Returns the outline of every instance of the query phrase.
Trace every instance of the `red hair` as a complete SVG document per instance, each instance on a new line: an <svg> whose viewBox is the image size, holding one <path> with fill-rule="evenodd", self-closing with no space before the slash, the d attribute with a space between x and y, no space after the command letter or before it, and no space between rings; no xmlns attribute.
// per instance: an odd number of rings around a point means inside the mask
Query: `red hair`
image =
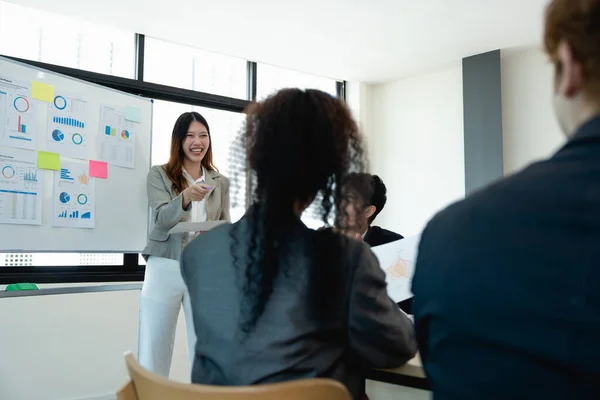
<svg viewBox="0 0 600 400"><path fill-rule="evenodd" d="M553 0L549 5L546 11L546 16L544 38L545 49L553 63L559 68L558 48L561 42L568 42L573 52L574 58L582 65L586 86L586 92L595 96L600 95L600 0Z"/></svg>

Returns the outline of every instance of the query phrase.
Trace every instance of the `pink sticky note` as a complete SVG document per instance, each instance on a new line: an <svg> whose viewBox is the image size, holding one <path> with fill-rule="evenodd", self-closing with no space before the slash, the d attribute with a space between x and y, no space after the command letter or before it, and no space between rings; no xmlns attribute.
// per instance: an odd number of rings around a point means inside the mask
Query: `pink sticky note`
<svg viewBox="0 0 600 400"><path fill-rule="evenodd" d="M108 164L105 162L90 160L89 163L89 173L90 177L100 178L103 179L107 179L108 177Z"/></svg>

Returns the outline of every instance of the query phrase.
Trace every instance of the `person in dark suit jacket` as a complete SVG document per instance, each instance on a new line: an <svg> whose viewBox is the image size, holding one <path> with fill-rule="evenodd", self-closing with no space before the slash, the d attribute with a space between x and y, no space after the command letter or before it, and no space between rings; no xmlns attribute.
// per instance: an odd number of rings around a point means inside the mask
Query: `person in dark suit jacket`
<svg viewBox="0 0 600 400"><path fill-rule="evenodd" d="M342 218L338 218L337 224L344 229L351 231L362 236L363 240L372 247L378 246L402 239L402 235L382 228L377 226L371 226L375 219L383 209L387 201L387 188L379 176L366 173L351 173L344 178L343 187L345 202L345 213Z"/></svg>
<svg viewBox="0 0 600 400"><path fill-rule="evenodd" d="M363 368L401 366L416 354L416 343L411 320L398 309L387 293L384 273L367 244L331 230L313 231L301 223L301 214L320 193L323 222L328 221L333 205L339 205L341 196L340 181L350 167L362 168L362 139L346 105L326 93L314 90L286 89L249 108L242 148L248 149L248 161L256 176L255 203L238 223L219 227L200 236L186 247L181 261L183 278L188 288L197 338L192 376L193 383L217 385L250 385L320 377L334 378L345 385L356 400L364 394Z"/></svg>
<svg viewBox="0 0 600 400"><path fill-rule="evenodd" d="M379 176L366 173L350 173L344 179L343 184L343 188L345 203L345 213L338 218L337 224L340 228L348 230L360 235L367 244L372 247L378 246L393 242L405 238L401 235L377 226L371 226L375 219L383 209L387 201L387 188ZM408 314L412 314L412 298L398 303L401 309Z"/></svg>
<svg viewBox="0 0 600 400"><path fill-rule="evenodd" d="M554 107L561 126L569 138L565 146L548 160L538 162L444 210L429 223L422 236L413 284L415 322L422 360L436 399L591 399L600 397L600 193L600 1L572 0L554 0L548 9L545 38L546 49L555 66Z"/></svg>

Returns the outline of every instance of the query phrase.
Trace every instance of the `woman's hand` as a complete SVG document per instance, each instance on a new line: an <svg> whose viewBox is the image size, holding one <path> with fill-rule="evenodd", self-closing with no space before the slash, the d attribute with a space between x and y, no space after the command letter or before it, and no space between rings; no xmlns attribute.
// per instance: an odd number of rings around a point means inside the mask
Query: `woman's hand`
<svg viewBox="0 0 600 400"><path fill-rule="evenodd" d="M183 202L183 208L186 209L192 201L202 201L206 196L213 188L203 183L198 183L192 185L187 188L182 192Z"/></svg>

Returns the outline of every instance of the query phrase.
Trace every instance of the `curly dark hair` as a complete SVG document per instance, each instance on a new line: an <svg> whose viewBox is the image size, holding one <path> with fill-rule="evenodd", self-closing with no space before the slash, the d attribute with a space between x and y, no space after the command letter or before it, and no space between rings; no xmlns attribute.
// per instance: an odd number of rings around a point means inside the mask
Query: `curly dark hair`
<svg viewBox="0 0 600 400"><path fill-rule="evenodd" d="M240 321L242 333L246 336L251 332L262 314L273 290L273 282L280 272L277 252L283 233L297 220L296 209L308 206L313 200L318 199L323 221L327 227L334 211L340 211L341 193L341 180L348 172L364 170L365 164L362 138L348 108L344 102L318 90L283 89L262 102L248 106L245 128L241 138L252 173L252 205L247 215L251 232L243 232L239 224L235 224L231 232L234 267L240 274L243 293ZM240 242L249 237L249 242L242 246ZM247 254L239 254L240 249L247 249ZM241 265L241 259L246 260L246 265Z"/></svg>

